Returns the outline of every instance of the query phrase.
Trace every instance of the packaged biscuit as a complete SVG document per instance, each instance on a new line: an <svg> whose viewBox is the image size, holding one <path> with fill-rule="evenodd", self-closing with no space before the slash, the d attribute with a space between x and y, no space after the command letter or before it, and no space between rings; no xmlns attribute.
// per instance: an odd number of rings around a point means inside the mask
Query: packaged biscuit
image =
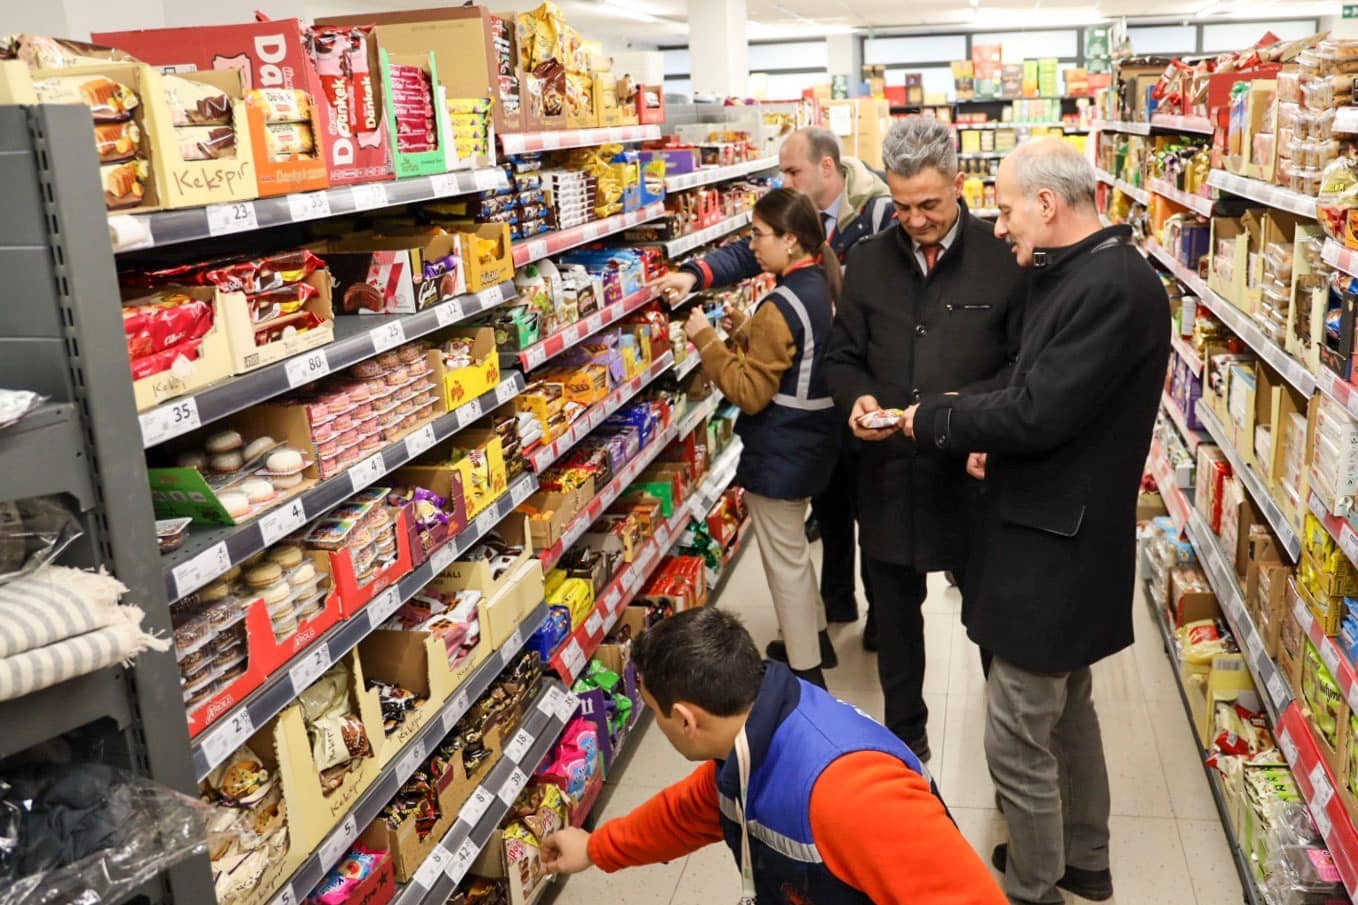
<svg viewBox="0 0 1358 905"><path fill-rule="evenodd" d="M231 120L231 98L212 85L193 81L168 74L163 80L166 102L170 110L173 124L177 126L221 124L229 124Z"/></svg>
<svg viewBox="0 0 1358 905"><path fill-rule="evenodd" d="M100 172L106 206L110 210L136 206L142 203L145 193L145 184L149 177L149 167L145 160L135 159L120 163L102 166Z"/></svg>
<svg viewBox="0 0 1358 905"><path fill-rule="evenodd" d="M261 110L266 123L301 123L309 121L311 108L311 98L305 91L285 88L263 88L251 90L245 94L246 103Z"/></svg>
<svg viewBox="0 0 1358 905"><path fill-rule="evenodd" d="M112 123L99 123L94 126L96 147L101 164L117 163L134 157L140 145L140 129L133 121Z"/></svg>

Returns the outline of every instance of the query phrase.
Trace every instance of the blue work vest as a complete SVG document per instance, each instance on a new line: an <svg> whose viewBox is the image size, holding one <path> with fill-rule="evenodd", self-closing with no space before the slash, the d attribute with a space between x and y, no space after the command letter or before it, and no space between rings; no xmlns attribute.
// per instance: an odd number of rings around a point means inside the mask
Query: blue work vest
<svg viewBox="0 0 1358 905"><path fill-rule="evenodd" d="M758 905L871 905L871 898L831 874L818 851L811 831L810 796L821 773L840 756L861 751L877 751L897 757L912 770L927 778L936 796L938 792L927 771L905 744L883 726L819 688L797 679L783 663L767 663L760 692L745 727L751 753L747 819ZM719 764L716 776L724 836L739 865L742 839L739 817L740 775L735 753ZM898 832L903 828L874 827L866 813L863 833Z"/></svg>
<svg viewBox="0 0 1358 905"><path fill-rule="evenodd" d="M778 307L793 337L795 349L792 365L782 376L778 391L768 406L753 415L742 414L735 427L744 444L734 483L762 496L778 499L811 498L825 487L836 462L841 435L839 418L825 381L822 364L834 319L829 291L822 269L815 266L796 270L780 279L778 286L759 303Z"/></svg>

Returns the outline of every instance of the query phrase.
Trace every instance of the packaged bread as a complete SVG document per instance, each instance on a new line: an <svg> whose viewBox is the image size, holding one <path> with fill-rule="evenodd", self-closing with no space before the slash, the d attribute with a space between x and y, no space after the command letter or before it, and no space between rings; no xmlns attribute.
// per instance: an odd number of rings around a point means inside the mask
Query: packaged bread
<svg viewBox="0 0 1358 905"><path fill-rule="evenodd" d="M145 160L136 159L125 162L102 166L100 172L106 206L110 210L137 206L142 203L145 193L145 184L149 176L149 168Z"/></svg>
<svg viewBox="0 0 1358 905"><path fill-rule="evenodd" d="M73 75L38 79L33 86L40 102L47 104L82 104L89 107L96 123L122 122L130 119L139 103L138 95L128 86L102 75Z"/></svg>
<svg viewBox="0 0 1358 905"><path fill-rule="evenodd" d="M135 157L140 145L140 130L136 123L129 121L109 123L97 123L94 128L96 148L101 164L117 163Z"/></svg>

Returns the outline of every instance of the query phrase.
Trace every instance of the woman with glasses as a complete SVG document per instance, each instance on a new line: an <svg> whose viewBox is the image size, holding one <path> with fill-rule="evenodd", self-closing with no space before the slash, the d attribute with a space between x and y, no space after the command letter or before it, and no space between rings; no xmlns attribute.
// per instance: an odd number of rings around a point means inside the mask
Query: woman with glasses
<svg viewBox="0 0 1358 905"><path fill-rule="evenodd" d="M750 247L761 268L777 277L777 287L762 299L748 319L731 310L733 349L724 344L700 307L695 306L684 328L699 350L704 374L742 411L735 430L744 443L735 482L743 487L791 668L800 677L823 687L822 665L833 667L836 658L826 630L825 612L803 527L809 500L827 484L838 453L839 422L822 374L822 358L831 327L841 276L837 257L828 247L819 212L808 196L787 188L770 191L754 207Z"/></svg>

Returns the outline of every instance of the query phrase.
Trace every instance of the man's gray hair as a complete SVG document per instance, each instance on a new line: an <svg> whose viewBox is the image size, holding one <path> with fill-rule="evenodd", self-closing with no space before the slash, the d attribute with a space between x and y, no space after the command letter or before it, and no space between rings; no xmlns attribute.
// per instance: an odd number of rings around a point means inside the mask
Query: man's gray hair
<svg viewBox="0 0 1358 905"><path fill-rule="evenodd" d="M841 149L839 139L834 133L827 129L816 127L804 127L798 131L807 140L807 152L810 163L814 166L819 164L826 156L831 158L836 167L841 166Z"/></svg>
<svg viewBox="0 0 1358 905"><path fill-rule="evenodd" d="M895 121L884 138L883 155L886 169L902 177L911 178L926 168L934 168L946 177L952 178L958 171L957 155L952 133L946 124L932 117L913 115Z"/></svg>
<svg viewBox="0 0 1358 905"><path fill-rule="evenodd" d="M1079 150L1063 139L1050 138L1024 142L1007 156L1024 197L1033 198L1042 189L1051 190L1073 208L1091 207L1095 205L1096 181L1092 166Z"/></svg>

